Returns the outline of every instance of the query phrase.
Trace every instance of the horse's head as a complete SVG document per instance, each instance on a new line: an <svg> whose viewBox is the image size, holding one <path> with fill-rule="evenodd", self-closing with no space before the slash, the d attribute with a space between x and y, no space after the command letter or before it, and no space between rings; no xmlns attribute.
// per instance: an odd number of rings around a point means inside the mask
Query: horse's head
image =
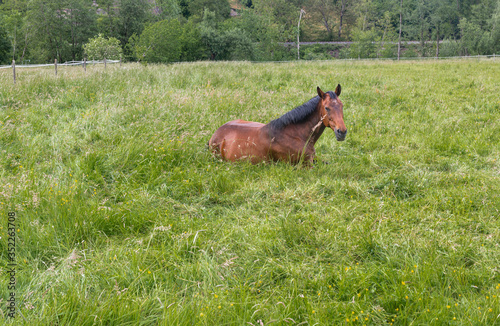
<svg viewBox="0 0 500 326"><path fill-rule="evenodd" d="M331 92L324 92L317 86L317 91L320 98L320 112L322 119L323 123L326 127L330 127L335 133L337 140L342 142L345 138L347 131L343 118L343 104L339 98L338 98L341 92L341 87L339 83L335 90L335 93Z"/></svg>

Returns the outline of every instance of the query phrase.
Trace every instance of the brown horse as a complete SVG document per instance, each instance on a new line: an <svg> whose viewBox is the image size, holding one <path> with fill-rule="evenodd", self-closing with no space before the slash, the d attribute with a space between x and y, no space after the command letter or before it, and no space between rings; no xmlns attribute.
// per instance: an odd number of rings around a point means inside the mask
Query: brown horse
<svg viewBox="0 0 500 326"><path fill-rule="evenodd" d="M338 97L341 92L340 83L334 91L323 92L318 86L317 91L318 95L302 105L267 124L238 120L228 122L220 127L213 135L209 141L209 147L213 153L225 160L232 161L247 159L254 163L265 161L276 161L281 160L290 162L294 164L302 161L307 164L312 164L315 154L314 146L327 126L334 130L337 141L344 141L347 131L343 118L343 104Z"/></svg>

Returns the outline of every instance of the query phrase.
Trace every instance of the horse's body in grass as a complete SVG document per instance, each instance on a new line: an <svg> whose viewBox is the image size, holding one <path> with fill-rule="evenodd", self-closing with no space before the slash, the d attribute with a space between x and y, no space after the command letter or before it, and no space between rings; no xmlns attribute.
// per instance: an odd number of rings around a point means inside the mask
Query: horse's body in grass
<svg viewBox="0 0 500 326"><path fill-rule="evenodd" d="M312 164L315 154L314 146L327 126L334 130L337 141L343 141L347 132L343 119L343 105L338 97L341 92L340 83L334 91L324 92L318 87L317 89L318 95L302 105L267 124L238 120L230 121L223 125L214 133L209 141L209 147L213 153L228 161L234 161L246 159L254 163L265 161L287 161L295 164L302 161L307 164Z"/></svg>

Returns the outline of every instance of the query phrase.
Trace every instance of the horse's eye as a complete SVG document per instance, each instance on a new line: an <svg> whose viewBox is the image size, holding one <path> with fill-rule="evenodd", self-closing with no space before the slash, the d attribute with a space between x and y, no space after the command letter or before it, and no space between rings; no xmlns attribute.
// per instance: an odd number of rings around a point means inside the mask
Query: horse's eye
<svg viewBox="0 0 500 326"><path fill-rule="evenodd" d="M327 107L325 107L326 111L329 112L330 112L330 109Z"/></svg>

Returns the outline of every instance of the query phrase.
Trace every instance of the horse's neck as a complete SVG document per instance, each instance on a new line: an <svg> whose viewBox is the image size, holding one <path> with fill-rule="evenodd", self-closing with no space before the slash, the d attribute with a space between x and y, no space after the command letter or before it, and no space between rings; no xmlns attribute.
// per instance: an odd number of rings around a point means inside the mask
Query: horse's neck
<svg viewBox="0 0 500 326"><path fill-rule="evenodd" d="M314 145L321 136L325 129L326 128L323 122L323 120L319 113L315 111L311 116L315 116L310 118L310 129L309 134L310 140L307 141L310 143L314 146Z"/></svg>
<svg viewBox="0 0 500 326"><path fill-rule="evenodd" d="M312 146L315 144L322 134L325 129L325 125L323 123L322 118L319 112L319 108L309 115L309 118L300 124L295 126L292 131L295 137L299 137L306 143Z"/></svg>

